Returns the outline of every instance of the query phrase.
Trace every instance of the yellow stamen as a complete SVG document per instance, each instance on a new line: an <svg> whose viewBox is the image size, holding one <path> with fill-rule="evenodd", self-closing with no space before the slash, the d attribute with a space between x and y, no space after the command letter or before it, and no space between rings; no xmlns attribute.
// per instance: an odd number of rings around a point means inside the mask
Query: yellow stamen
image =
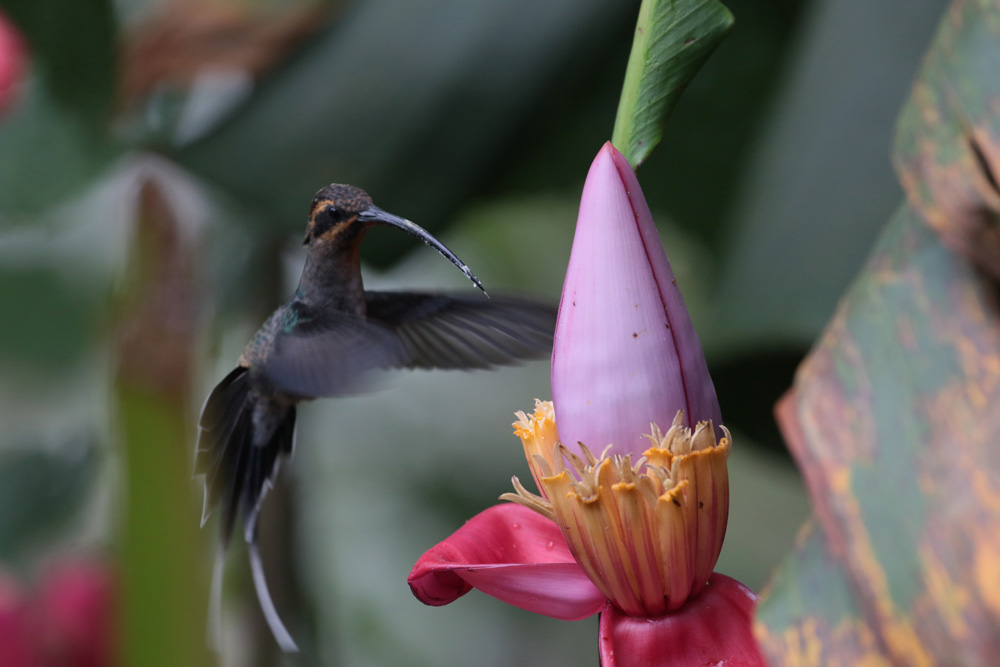
<svg viewBox="0 0 1000 667"><path fill-rule="evenodd" d="M651 424L651 446L634 465L630 456L609 456L610 444L598 457L581 442L578 453L559 443L552 403L537 401L534 415L519 413L514 432L520 437L540 494L530 493L514 478L514 492L500 497L519 503L557 522L575 558L597 587L623 612L637 616L657 615L675 609L703 589L720 553L728 516L728 474L726 464L730 450L730 433L722 426L725 436L717 442L712 423L700 423L692 430L683 426L683 414L679 412L665 434L656 424Z"/></svg>

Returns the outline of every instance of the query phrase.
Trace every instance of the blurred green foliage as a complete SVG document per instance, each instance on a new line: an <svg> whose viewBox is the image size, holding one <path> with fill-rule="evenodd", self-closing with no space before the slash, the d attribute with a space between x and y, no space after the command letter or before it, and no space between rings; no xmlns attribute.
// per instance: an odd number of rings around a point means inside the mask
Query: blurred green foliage
<svg viewBox="0 0 1000 667"><path fill-rule="evenodd" d="M39 372L56 375L69 369L94 343L97 337L93 309L96 300L81 297L73 284L62 276L43 267L33 266L22 268L0 266L0 320L9 324L0 330L0 356L6 364L23 372Z"/></svg>
<svg viewBox="0 0 1000 667"><path fill-rule="evenodd" d="M19 28L26 39L36 73L50 93L50 103L96 125L107 121L116 88L117 23L113 3L109 0L81 0L77 2L62 0L9 0L3 3L3 9Z"/></svg>
<svg viewBox="0 0 1000 667"><path fill-rule="evenodd" d="M0 129L0 208L5 219L32 215L75 193L95 178L115 151L109 120L117 85L115 77L118 33L114 10L110 0L83 0L76 2L61 0L8 0L1 6L23 33L31 56L32 79L21 93L25 97Z"/></svg>
<svg viewBox="0 0 1000 667"><path fill-rule="evenodd" d="M97 454L93 442L80 441L62 444L59 450L49 451L35 443L18 443L0 453L0 562L24 567L27 558L37 554L41 546L58 536L58 530L79 515L77 511L94 479L97 466Z"/></svg>

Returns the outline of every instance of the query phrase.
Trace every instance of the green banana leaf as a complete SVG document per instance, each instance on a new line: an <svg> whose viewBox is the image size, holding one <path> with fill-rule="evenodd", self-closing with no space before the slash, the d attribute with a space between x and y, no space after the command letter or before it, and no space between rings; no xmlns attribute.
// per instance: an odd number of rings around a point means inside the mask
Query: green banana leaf
<svg viewBox="0 0 1000 667"><path fill-rule="evenodd" d="M1000 657L1000 433L1000 312L997 299L1000 274L1000 192L996 177L1000 167L1000 8L995 0L956 0L947 12L899 122L895 151L896 168L906 196L816 347L800 367L792 390L778 405L777 414L788 443L803 472L814 503L814 526L783 564L759 604L756 632L773 665L812 664L996 664Z"/></svg>
<svg viewBox="0 0 1000 667"><path fill-rule="evenodd" d="M732 27L734 18L725 6L715 0L694 0L686 2L671 0L648 0L641 5L611 141L622 153L635 170L661 141L666 119L687 85Z"/></svg>

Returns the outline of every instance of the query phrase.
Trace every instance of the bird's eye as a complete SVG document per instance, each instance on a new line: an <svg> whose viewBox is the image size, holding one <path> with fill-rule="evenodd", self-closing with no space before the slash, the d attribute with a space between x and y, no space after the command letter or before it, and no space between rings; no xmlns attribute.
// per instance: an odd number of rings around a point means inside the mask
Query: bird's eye
<svg viewBox="0 0 1000 667"><path fill-rule="evenodd" d="M319 235L323 234L337 224L346 219L344 212L340 209L334 206L328 206L317 213L315 221L315 233Z"/></svg>
<svg viewBox="0 0 1000 667"><path fill-rule="evenodd" d="M345 217L343 210L338 208L334 206L330 206L325 209L324 213L329 219L333 224L343 221Z"/></svg>

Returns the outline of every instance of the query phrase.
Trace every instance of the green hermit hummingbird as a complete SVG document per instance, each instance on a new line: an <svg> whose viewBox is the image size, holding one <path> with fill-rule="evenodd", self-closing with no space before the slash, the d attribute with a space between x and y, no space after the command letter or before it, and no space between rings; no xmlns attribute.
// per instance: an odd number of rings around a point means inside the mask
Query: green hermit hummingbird
<svg viewBox="0 0 1000 667"><path fill-rule="evenodd" d="M478 278L454 253L417 224L379 209L365 191L349 185L332 184L321 189L312 202L304 242L308 253L296 293L273 313L248 344L237 365L211 392L201 412L194 473L204 475L203 527L215 507L220 507L220 544L213 581L212 621L218 622L223 558L236 520L241 516L257 595L266 618L280 646L287 651L298 650L274 608L264 577L257 546L257 519L262 502L282 460L292 455L297 404L304 400L355 394L384 370L398 368L482 369L546 355L551 349L557 309L525 299L509 297L488 298ZM423 240L459 268L485 296L410 292L376 292L363 289L359 248L366 231L375 224L399 228Z"/></svg>

